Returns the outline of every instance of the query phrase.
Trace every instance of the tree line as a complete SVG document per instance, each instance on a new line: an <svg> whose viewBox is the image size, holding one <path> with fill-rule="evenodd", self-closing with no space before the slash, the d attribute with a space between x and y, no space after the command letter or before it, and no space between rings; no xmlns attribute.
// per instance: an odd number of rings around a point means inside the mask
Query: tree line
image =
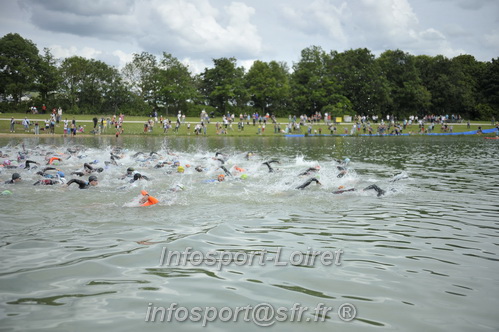
<svg viewBox="0 0 499 332"><path fill-rule="evenodd" d="M400 119L413 115L459 115L470 120L499 118L499 57L488 62L477 61L472 55L460 55L450 59L441 55L433 56L421 55L415 56L401 50L387 50L377 58L366 48L353 49L342 52L332 51L327 52L318 46L311 46L302 50L298 61L290 68L287 63L275 61L257 61L247 70L237 65L237 58L213 58L213 66L194 76L174 55L165 52L159 57L146 52L133 55L133 59L120 70L101 61L76 56L57 60L47 47L40 52L35 44L16 33L10 33L0 38L0 112L24 111L34 104L61 107L68 113L149 115L156 110L159 114L170 115L181 113L197 117L202 109L217 115L230 113L269 114L279 117L304 114L328 113L334 116L353 115L392 115ZM27 93L33 96L29 101L26 97Z"/></svg>

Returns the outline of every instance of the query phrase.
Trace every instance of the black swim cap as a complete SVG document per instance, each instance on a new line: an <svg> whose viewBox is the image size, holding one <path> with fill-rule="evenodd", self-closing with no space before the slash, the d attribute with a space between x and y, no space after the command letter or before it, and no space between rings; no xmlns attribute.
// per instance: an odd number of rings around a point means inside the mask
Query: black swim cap
<svg viewBox="0 0 499 332"><path fill-rule="evenodd" d="M20 179L21 177L19 173L13 173L12 176L12 180Z"/></svg>
<svg viewBox="0 0 499 332"><path fill-rule="evenodd" d="M127 172L131 172L135 171L135 169L131 167L130 166L127 170Z"/></svg>
<svg viewBox="0 0 499 332"><path fill-rule="evenodd" d="M136 173L135 175L134 173L134 180L137 180L143 177L142 176L140 173Z"/></svg>
<svg viewBox="0 0 499 332"><path fill-rule="evenodd" d="M96 181L98 181L98 178L95 176L93 175L89 177L89 182Z"/></svg>
<svg viewBox="0 0 499 332"><path fill-rule="evenodd" d="M101 167L97 169L97 173L98 172L100 173L104 171L104 168Z"/></svg>

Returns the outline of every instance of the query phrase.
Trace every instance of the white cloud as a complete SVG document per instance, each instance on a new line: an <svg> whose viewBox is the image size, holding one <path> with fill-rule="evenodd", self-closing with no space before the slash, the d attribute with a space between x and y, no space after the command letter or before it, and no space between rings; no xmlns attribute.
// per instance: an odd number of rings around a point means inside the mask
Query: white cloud
<svg viewBox="0 0 499 332"><path fill-rule="evenodd" d="M98 56L102 54L102 51L89 47L78 48L75 46L64 47L60 45L53 45L49 47L54 57L63 59L74 56L80 56L89 59L94 59L98 58Z"/></svg>
<svg viewBox="0 0 499 332"><path fill-rule="evenodd" d="M143 47L162 47L164 51L174 46L183 55L188 55L203 52L210 56L216 57L249 54L255 56L261 51L261 38L255 25L250 22L255 10L243 3L233 2L220 10L211 6L209 0L196 0L177 2L165 2L157 0L146 16L152 19L140 26L141 34L145 38L138 41Z"/></svg>
<svg viewBox="0 0 499 332"><path fill-rule="evenodd" d="M444 40L446 39L444 35L440 32L432 28L430 28L426 30L420 32L420 36L423 40L434 41Z"/></svg>
<svg viewBox="0 0 499 332"><path fill-rule="evenodd" d="M113 55L119 58L119 62L118 67L121 68L125 66L125 65L133 60L133 53L126 53L121 50L116 50L112 52L112 56Z"/></svg>
<svg viewBox="0 0 499 332"><path fill-rule="evenodd" d="M76 55L91 57L119 67L134 53L148 52L160 56L164 51L187 63L193 72L200 72L213 65L212 58L235 57L239 63L252 63L253 59L283 61L291 67L293 61L298 61L302 50L312 45L320 46L327 52L331 50L342 51L353 48L367 48L377 55L388 49L399 49L414 54L441 54L449 56L465 53L474 55L479 59L487 61L499 54L498 27L499 0L268 0L93 0L83 0L22 0L14 1L0 0L0 35L15 32L37 44L40 50L53 44L53 53L60 57Z"/></svg>

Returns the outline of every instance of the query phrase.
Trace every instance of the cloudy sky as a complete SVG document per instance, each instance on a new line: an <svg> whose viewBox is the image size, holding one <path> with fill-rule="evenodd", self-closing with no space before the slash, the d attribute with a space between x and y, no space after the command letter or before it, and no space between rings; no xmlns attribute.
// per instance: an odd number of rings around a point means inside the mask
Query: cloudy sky
<svg viewBox="0 0 499 332"><path fill-rule="evenodd" d="M235 57L240 65L247 67L255 60L287 62L290 67L299 60L301 50L312 45L320 46L327 52L334 50L341 52L348 49L367 48L377 56L387 49L399 49L412 54L443 55L451 58L460 54L470 54L480 61L488 61L499 56L499 0L241 0L237 1L227 0L0 0L0 36L13 32L33 41L41 51L47 46L57 58L64 58L75 55L101 60L119 68L130 60L133 53L147 52L158 55L168 52L186 64L194 74L212 66L212 58Z"/></svg>

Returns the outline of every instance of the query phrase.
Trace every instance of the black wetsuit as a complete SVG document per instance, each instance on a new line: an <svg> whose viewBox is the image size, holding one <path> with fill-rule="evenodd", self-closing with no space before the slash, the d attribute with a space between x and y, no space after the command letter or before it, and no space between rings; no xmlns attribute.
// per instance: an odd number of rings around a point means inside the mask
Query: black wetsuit
<svg viewBox="0 0 499 332"><path fill-rule="evenodd" d="M376 191L378 197L384 195L385 193L386 192L377 186L378 185L373 184L365 188L364 189L364 190L368 190L372 189Z"/></svg>
<svg viewBox="0 0 499 332"><path fill-rule="evenodd" d="M267 166L269 170L269 172L274 172L274 170L271 166L270 164L273 163L281 163L277 160L274 159L263 163L262 164Z"/></svg>
<svg viewBox="0 0 499 332"><path fill-rule="evenodd" d="M233 176L232 175L229 170L228 171L226 167L222 165L222 166L219 167L224 170L225 174L229 176Z"/></svg>
<svg viewBox="0 0 499 332"><path fill-rule="evenodd" d="M149 180L148 176L142 175L139 173L135 173L133 179L130 180L130 183L134 183L135 181L143 179L145 180Z"/></svg>
<svg viewBox="0 0 499 332"><path fill-rule="evenodd" d="M31 164L39 165L39 163L31 160L26 160L25 163L25 169L29 169L31 168Z"/></svg>
<svg viewBox="0 0 499 332"><path fill-rule="evenodd" d="M68 186L72 184L73 183L77 183L79 187L79 189L85 189L89 188L90 184L89 182L78 179L71 179L71 180L67 182L67 184Z"/></svg>
<svg viewBox="0 0 499 332"><path fill-rule="evenodd" d="M41 176L48 177L52 177L53 175L46 172L52 170L57 170L56 168L52 167L46 167L44 168L40 171L36 172L36 174Z"/></svg>
<svg viewBox="0 0 499 332"><path fill-rule="evenodd" d="M385 191L378 187L377 185L373 184L363 189L364 190L368 190L372 189L376 191L377 192L377 196L379 197L385 194ZM334 191L333 194L341 194L347 192L356 191L355 187L351 189L346 189Z"/></svg>
<svg viewBox="0 0 499 332"><path fill-rule="evenodd" d="M41 179L43 180L39 180L32 185L52 185L59 184L62 182L58 180L46 179Z"/></svg>
<svg viewBox="0 0 499 332"><path fill-rule="evenodd" d="M337 176L337 178L342 178L347 172L346 168L345 168L341 166L337 166L337 168L340 172Z"/></svg>
<svg viewBox="0 0 499 332"><path fill-rule="evenodd" d="M314 167L311 167L309 168L305 171L299 174L298 176L310 175L311 172L317 172L318 170L318 169Z"/></svg>
<svg viewBox="0 0 499 332"><path fill-rule="evenodd" d="M309 179L306 182L299 186L294 189L298 189L300 190L305 188L311 184L313 182L315 182L320 185L321 184L318 180L318 179L314 177Z"/></svg>

